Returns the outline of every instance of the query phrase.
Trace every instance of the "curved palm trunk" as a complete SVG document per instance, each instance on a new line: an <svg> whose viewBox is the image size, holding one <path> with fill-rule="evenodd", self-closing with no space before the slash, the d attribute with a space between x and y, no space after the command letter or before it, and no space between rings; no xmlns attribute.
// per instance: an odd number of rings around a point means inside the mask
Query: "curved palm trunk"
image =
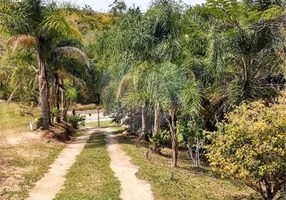
<svg viewBox="0 0 286 200"><path fill-rule="evenodd" d="M38 59L39 77L39 92L40 96L41 112L42 122L42 126L44 130L48 130L49 128L49 115L48 96L48 89L46 75L46 71L44 58L38 53Z"/></svg>

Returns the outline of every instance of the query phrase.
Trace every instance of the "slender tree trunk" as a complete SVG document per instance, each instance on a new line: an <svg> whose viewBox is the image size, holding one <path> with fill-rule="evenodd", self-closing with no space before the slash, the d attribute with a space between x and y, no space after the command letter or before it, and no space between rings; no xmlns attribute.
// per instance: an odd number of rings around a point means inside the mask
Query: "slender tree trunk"
<svg viewBox="0 0 286 200"><path fill-rule="evenodd" d="M160 114L159 105L156 103L154 107L154 126L153 135L152 135L153 137L158 135L159 134L160 124ZM154 149L154 153L155 152L159 154L161 154L160 144L159 143L155 143Z"/></svg>
<svg viewBox="0 0 286 200"><path fill-rule="evenodd" d="M60 109L59 96L60 91L59 88L59 78L58 73L55 73L54 76L54 86L55 92L54 101L55 105L54 105L58 110ZM60 123L60 116L56 115L56 122L59 123Z"/></svg>
<svg viewBox="0 0 286 200"><path fill-rule="evenodd" d="M50 110L51 111L50 93L50 89L48 81L46 81L47 93L47 98L48 104L47 102L48 108L48 116L49 124L52 125L51 114ZM46 75L45 77L47 77L47 72Z"/></svg>
<svg viewBox="0 0 286 200"><path fill-rule="evenodd" d="M63 121L66 122L67 122L67 112L69 108L70 104L70 102L66 101L65 106L63 109Z"/></svg>
<svg viewBox="0 0 286 200"><path fill-rule="evenodd" d="M147 111L146 106L143 106L142 109L142 127L141 127L143 132L144 138L147 134Z"/></svg>
<svg viewBox="0 0 286 200"><path fill-rule="evenodd" d="M48 91L46 75L46 71L44 58L38 52L38 59L39 77L39 92L40 96L41 112L42 122L42 126L44 130L48 130L49 128L49 114L48 95Z"/></svg>
<svg viewBox="0 0 286 200"><path fill-rule="evenodd" d="M177 136L176 121L175 111L174 110L170 110L171 122L171 133L172 149L172 167L177 167L178 148L178 140Z"/></svg>
<svg viewBox="0 0 286 200"><path fill-rule="evenodd" d="M99 111L99 107L97 110L97 114L98 124L98 128L100 128L100 120Z"/></svg>
<svg viewBox="0 0 286 200"><path fill-rule="evenodd" d="M50 107L52 111L55 107L55 99L56 91L55 87L56 89L55 82L55 77L53 77L53 82L50 89L50 98L51 96L50 101ZM53 124L54 120L54 113L51 113L51 121Z"/></svg>
<svg viewBox="0 0 286 200"><path fill-rule="evenodd" d="M67 122L67 107L68 109L66 98L64 85L63 80L61 80L62 88L63 86L62 97L62 111L63 121L66 122Z"/></svg>
<svg viewBox="0 0 286 200"><path fill-rule="evenodd" d="M178 141L177 136L176 129L173 129L171 135L172 133L172 167L177 167L177 163L178 151Z"/></svg>
<svg viewBox="0 0 286 200"><path fill-rule="evenodd" d="M154 127L153 136L154 136L158 135L160 128L160 113L159 106L156 102L154 109Z"/></svg>

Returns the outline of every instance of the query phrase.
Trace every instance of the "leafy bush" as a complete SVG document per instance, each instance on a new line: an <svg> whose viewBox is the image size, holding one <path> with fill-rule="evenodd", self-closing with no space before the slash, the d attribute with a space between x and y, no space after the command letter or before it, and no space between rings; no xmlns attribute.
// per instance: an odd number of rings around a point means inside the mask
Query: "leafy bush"
<svg viewBox="0 0 286 200"><path fill-rule="evenodd" d="M211 165L214 171L225 177L237 178L242 180L250 187L261 194L264 199L273 199L282 190L285 183L285 155L286 111L286 105L270 105L266 106L263 102L260 101L249 104L244 104L240 106L233 112L228 115L225 121L217 124L218 131L208 135L212 142L208 147L209 151L208 156Z"/></svg>
<svg viewBox="0 0 286 200"><path fill-rule="evenodd" d="M60 117L62 113L61 109L60 109L56 107L54 107L51 111L51 115L53 120L54 118L55 117Z"/></svg>
<svg viewBox="0 0 286 200"><path fill-rule="evenodd" d="M42 117L40 116L38 117L34 120L37 126L38 129L42 124Z"/></svg>
<svg viewBox="0 0 286 200"><path fill-rule="evenodd" d="M74 115L76 116L68 116L68 123L69 123L76 129L77 129L79 125L85 125L85 118L86 120L85 116L78 116Z"/></svg>
<svg viewBox="0 0 286 200"><path fill-rule="evenodd" d="M158 134L150 138L151 145L151 149L155 152L157 153L161 153L161 148L160 148L163 142L163 136L162 138L161 134Z"/></svg>

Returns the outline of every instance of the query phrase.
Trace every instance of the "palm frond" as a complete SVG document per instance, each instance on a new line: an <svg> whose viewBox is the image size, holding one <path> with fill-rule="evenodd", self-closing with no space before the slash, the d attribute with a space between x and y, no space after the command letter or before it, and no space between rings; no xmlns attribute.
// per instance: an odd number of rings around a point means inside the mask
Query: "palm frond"
<svg viewBox="0 0 286 200"><path fill-rule="evenodd" d="M116 91L116 84L118 84L113 81L109 82L105 87L104 86L101 92L101 99L105 108L109 108L108 109L112 108L115 102L115 98L114 91Z"/></svg>
<svg viewBox="0 0 286 200"><path fill-rule="evenodd" d="M198 89L198 87L196 83L192 81L189 81L186 86L182 91L181 95L180 96L180 101L182 106L183 112L193 117L194 117L199 113L202 108L201 104L201 100L202 98L200 93Z"/></svg>
<svg viewBox="0 0 286 200"><path fill-rule="evenodd" d="M83 61L87 63L88 67L89 65L89 60L87 56L83 51L78 48L70 46L63 46L65 47L60 47L56 48L55 52L59 53L61 55L72 58L78 59Z"/></svg>
<svg viewBox="0 0 286 200"><path fill-rule="evenodd" d="M84 82L80 79L67 72L63 70L59 72L59 77L63 79L67 79L71 80L80 88L82 93L84 97L87 97L87 88Z"/></svg>
<svg viewBox="0 0 286 200"><path fill-rule="evenodd" d="M133 92L128 92L124 97L122 100L123 106L127 105L132 108L132 107L136 108L137 106L137 108L141 106L145 105L146 100L148 96L148 94L145 90L145 92L141 91L131 91Z"/></svg>
<svg viewBox="0 0 286 200"><path fill-rule="evenodd" d="M44 35L47 33L51 33L63 38L73 38L82 41L82 37L81 34L77 28L66 18L65 13L63 9L51 9L51 11L47 13L40 26L40 33Z"/></svg>
<svg viewBox="0 0 286 200"><path fill-rule="evenodd" d="M38 43L36 38L32 36L26 35L18 35L11 37L8 41L8 45L12 47L12 48L14 52L17 48L21 47L32 48L37 49L37 45Z"/></svg>

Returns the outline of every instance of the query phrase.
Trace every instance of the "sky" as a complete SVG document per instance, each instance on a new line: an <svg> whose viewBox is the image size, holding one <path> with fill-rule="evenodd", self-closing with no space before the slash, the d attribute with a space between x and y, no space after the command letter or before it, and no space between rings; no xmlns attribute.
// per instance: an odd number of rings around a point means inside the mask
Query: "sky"
<svg viewBox="0 0 286 200"><path fill-rule="evenodd" d="M71 0L71 2L75 3L80 6L82 7L86 4L91 6L94 10L101 12L106 12L111 8L107 7L112 4L114 0ZM133 6L134 3L136 5L134 6L138 6L142 9L140 10L146 11L146 10L148 7L151 0L124 0L128 7ZM205 2L205 0L183 0L186 4L193 5L200 4Z"/></svg>

